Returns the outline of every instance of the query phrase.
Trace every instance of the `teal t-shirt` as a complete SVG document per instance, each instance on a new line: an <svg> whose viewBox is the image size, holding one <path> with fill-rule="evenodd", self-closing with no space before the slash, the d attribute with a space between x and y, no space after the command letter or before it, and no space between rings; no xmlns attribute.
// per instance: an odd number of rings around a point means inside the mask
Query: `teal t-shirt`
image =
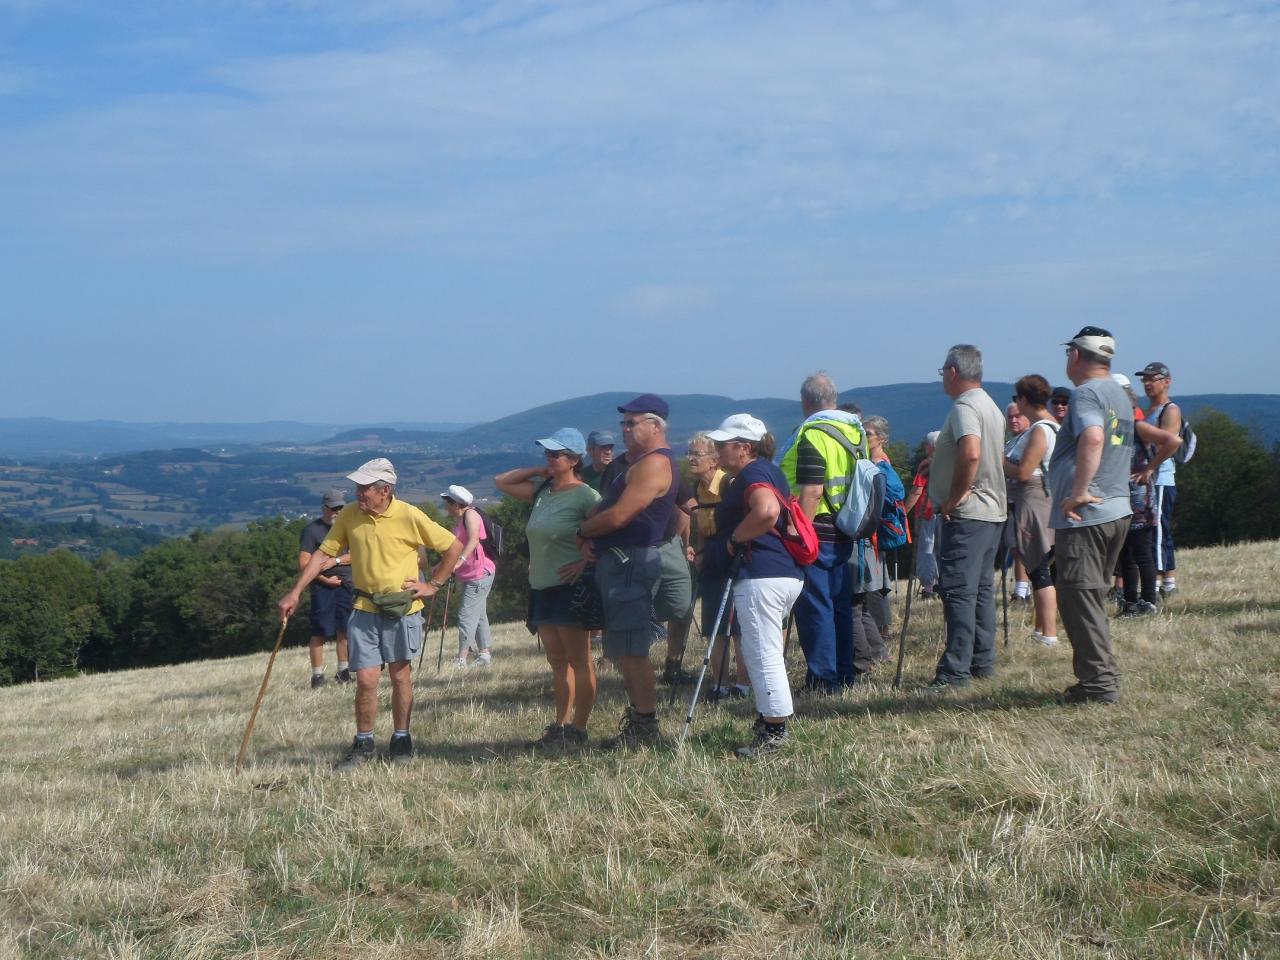
<svg viewBox="0 0 1280 960"><path fill-rule="evenodd" d="M575 541L575 532L594 505L600 500L600 494L585 483L554 493L548 487L537 496L525 531L529 548L529 582L532 589L544 589L560 585L558 569L582 558Z"/></svg>

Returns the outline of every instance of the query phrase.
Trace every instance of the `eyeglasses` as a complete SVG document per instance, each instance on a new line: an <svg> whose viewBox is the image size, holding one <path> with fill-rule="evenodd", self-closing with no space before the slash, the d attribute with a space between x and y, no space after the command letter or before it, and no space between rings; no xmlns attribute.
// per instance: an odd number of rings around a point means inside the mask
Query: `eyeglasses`
<svg viewBox="0 0 1280 960"><path fill-rule="evenodd" d="M545 449L544 452L546 457L551 458L567 457L575 455L571 451L564 449L557 450Z"/></svg>
<svg viewBox="0 0 1280 960"><path fill-rule="evenodd" d="M1070 357L1074 351L1075 352L1077 348L1073 346L1067 346L1065 352L1065 356Z"/></svg>
<svg viewBox="0 0 1280 960"><path fill-rule="evenodd" d="M620 426L624 429L633 429L637 425L655 419L651 416L645 416L632 419L625 419L620 421Z"/></svg>
<svg viewBox="0 0 1280 960"><path fill-rule="evenodd" d="M946 371L950 368L945 366L938 368L937 373L940 377L945 377Z"/></svg>
<svg viewBox="0 0 1280 960"><path fill-rule="evenodd" d="M709 453L695 453L691 451L687 453L687 459L692 460L698 460L707 458L712 455Z"/></svg>

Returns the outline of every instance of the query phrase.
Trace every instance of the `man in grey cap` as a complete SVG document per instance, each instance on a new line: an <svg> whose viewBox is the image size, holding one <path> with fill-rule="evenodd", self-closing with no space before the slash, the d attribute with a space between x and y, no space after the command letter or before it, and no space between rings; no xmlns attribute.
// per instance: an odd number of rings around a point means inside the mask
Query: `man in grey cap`
<svg viewBox="0 0 1280 960"><path fill-rule="evenodd" d="M288 593L278 603L280 615L287 619L297 608L301 593L337 556L349 555L355 592L354 609L348 623L350 665L356 675L357 689L355 701L356 733L351 749L337 765L339 770L351 770L372 760L375 753L373 736L381 671L385 664L392 687L393 736L389 745L389 759L396 764L412 760L413 746L409 730L413 701L411 664L422 645L422 599L434 595L454 569L464 544L417 508L394 497L397 475L392 463L383 457L368 461L347 477L355 483L357 504L344 508ZM419 580L419 547L442 554L426 583Z"/></svg>
<svg viewBox="0 0 1280 960"><path fill-rule="evenodd" d="M352 608L352 581L349 553L325 559L320 573L310 584L310 609L311 633L309 648L312 671L311 684L312 690L325 685L324 652L327 639L336 637L337 673L335 679L342 684L352 681L348 661L347 624ZM322 542L326 539L335 518L345 505L344 492L335 488L325 493L322 500L322 514L303 529L300 537L298 571L304 570Z"/></svg>
<svg viewBox="0 0 1280 960"><path fill-rule="evenodd" d="M591 461L584 465L581 472L582 480L598 492L601 490L602 480L605 470L614 459L615 436L610 432L603 430L594 430L587 435L587 453Z"/></svg>
<svg viewBox="0 0 1280 960"><path fill-rule="evenodd" d="M1160 462L1154 480L1158 524L1155 528L1154 550L1158 585L1162 596L1167 597L1176 592L1176 560L1172 527L1172 515L1176 500L1176 461L1172 456ZM1183 423L1181 408L1170 399L1171 375L1169 367L1162 362L1153 361L1135 374L1141 378L1144 391L1149 401L1145 420L1156 427L1180 436Z"/></svg>
<svg viewBox="0 0 1280 960"><path fill-rule="evenodd" d="M1109 376L1116 349L1114 337L1102 327L1086 326L1066 344L1066 374L1075 386L1067 415L1061 426L1050 462L1049 479L1052 498L1050 525L1055 531L1055 584L1060 615L1072 646L1074 671L1078 682L1064 692L1066 702L1114 704L1118 699L1118 673L1110 641L1106 594L1130 525L1131 510L1129 484L1134 430L1133 407L1124 389Z"/></svg>

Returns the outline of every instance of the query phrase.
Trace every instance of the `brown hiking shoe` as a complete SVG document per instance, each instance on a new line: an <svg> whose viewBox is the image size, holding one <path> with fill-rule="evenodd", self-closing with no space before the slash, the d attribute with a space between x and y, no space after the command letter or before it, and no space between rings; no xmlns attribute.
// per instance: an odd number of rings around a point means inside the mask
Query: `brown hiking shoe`
<svg viewBox="0 0 1280 960"><path fill-rule="evenodd" d="M664 741L655 715L641 716L630 705L625 711L620 721L618 735L601 742L600 749L608 751L617 751L637 749L647 746L660 746Z"/></svg>

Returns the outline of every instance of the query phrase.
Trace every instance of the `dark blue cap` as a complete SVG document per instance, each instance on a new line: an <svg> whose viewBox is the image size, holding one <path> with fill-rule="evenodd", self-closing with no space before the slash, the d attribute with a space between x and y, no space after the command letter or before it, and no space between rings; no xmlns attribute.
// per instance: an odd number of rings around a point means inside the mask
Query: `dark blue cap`
<svg viewBox="0 0 1280 960"><path fill-rule="evenodd" d="M669 408L666 402L660 397L650 392L639 396L616 409L621 413L648 413L653 414L665 420L669 417Z"/></svg>
<svg viewBox="0 0 1280 960"><path fill-rule="evenodd" d="M589 446L603 447L616 445L616 439L612 432L605 430L596 430L589 433L586 441Z"/></svg>

